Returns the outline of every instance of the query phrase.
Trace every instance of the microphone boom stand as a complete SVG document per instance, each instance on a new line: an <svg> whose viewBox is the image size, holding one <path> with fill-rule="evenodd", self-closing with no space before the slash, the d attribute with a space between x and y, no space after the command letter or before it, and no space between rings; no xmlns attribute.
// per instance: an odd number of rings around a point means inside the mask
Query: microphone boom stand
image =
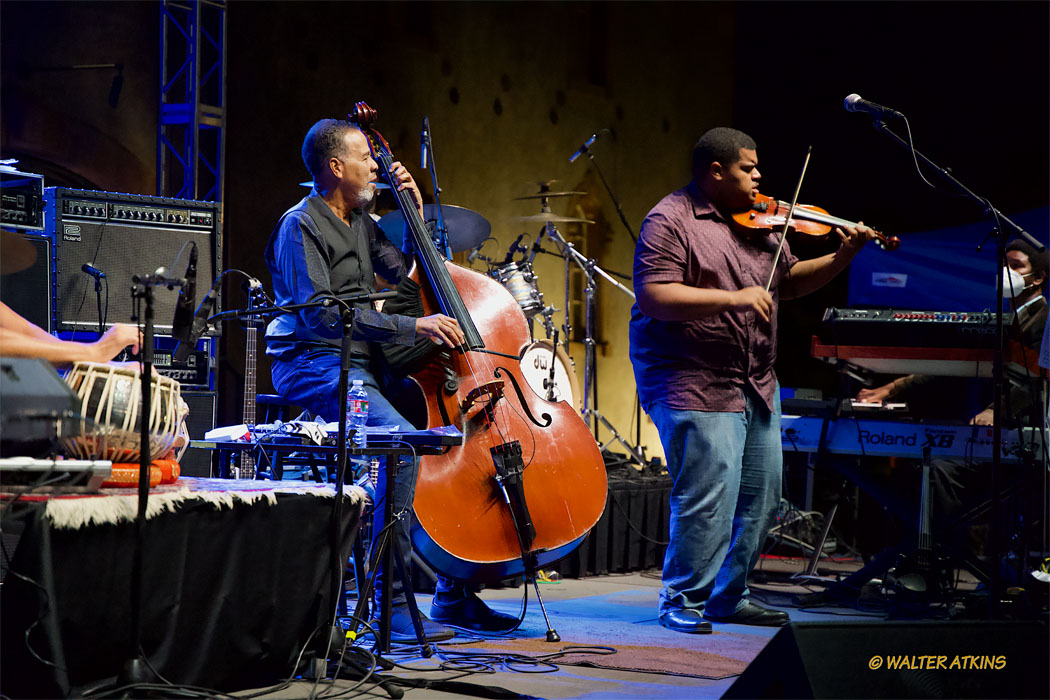
<svg viewBox="0 0 1050 700"><path fill-rule="evenodd" d="M637 244L638 239L627 219L622 209L620 202L611 187L607 181L594 156L593 151L587 148L586 155L590 161L599 177L600 181L608 194L622 223L629 234L633 242ZM641 417L642 413L640 405L640 397L636 386L635 399L635 445L641 445ZM642 465L644 468L645 464L643 461Z"/></svg>
<svg viewBox="0 0 1050 700"><path fill-rule="evenodd" d="M1023 238L1038 251L1044 250L1045 246L992 205L989 200L974 193L953 176L948 170L937 165L888 128L878 116L872 115L872 123L874 128L913 154L919 160L938 173L942 179L983 210L986 216L991 216L995 224L990 234L996 241L996 307L999 311L996 315L996 341L993 359L993 433L992 444L998 446L1002 444L1002 417L1004 390L1004 348L1006 340L1002 314L1003 276L1000 272L1006 265L1006 233L1003 229L1004 222L1014 234ZM990 480L991 514L991 557L992 565L990 571L991 604L989 610L989 616L992 620L1001 615L1001 597L1004 591L1000 562L1000 531L999 475L1001 464L1001 449L993 449Z"/></svg>

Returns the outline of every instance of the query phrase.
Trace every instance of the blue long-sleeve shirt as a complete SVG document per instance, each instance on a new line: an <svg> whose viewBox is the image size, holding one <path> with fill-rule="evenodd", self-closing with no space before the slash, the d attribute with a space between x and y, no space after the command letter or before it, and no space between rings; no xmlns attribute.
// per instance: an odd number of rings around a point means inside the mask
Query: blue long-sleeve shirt
<svg viewBox="0 0 1050 700"><path fill-rule="evenodd" d="M381 230L367 214L354 209L349 225L338 217L315 190L283 215L268 242L265 259L271 273L277 305L306 303L329 297L374 291L375 271L391 282L398 282L405 273L405 259L401 251L387 239ZM342 331L338 307L319 307L276 316L266 328L267 354L286 360L312 346L341 346ZM351 351L358 355L369 355L367 340L412 345L415 335L415 319L408 316L383 314L366 303L359 303Z"/></svg>

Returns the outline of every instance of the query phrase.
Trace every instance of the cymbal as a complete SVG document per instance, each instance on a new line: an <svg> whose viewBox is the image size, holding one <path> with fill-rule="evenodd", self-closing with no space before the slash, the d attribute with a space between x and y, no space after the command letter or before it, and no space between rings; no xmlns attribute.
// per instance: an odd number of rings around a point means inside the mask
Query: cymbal
<svg viewBox="0 0 1050 700"><path fill-rule="evenodd" d="M579 195L585 195L588 193L581 191L562 191L558 192L541 192L537 194L522 196L513 198L513 200L522 200L537 199L553 197L561 197Z"/></svg>
<svg viewBox="0 0 1050 700"><path fill-rule="evenodd" d="M531 223L544 223L548 222L557 223L587 223L592 224L596 222L576 217L569 217L547 212L543 213L529 216L514 217L516 221Z"/></svg>
<svg viewBox="0 0 1050 700"><path fill-rule="evenodd" d="M385 183L376 181L375 184L377 190L384 189L390 189L389 185ZM312 181L304 181L297 184L304 187L313 188L316 184Z"/></svg>
<svg viewBox="0 0 1050 700"><path fill-rule="evenodd" d="M29 241L14 233L7 230L0 230L0 274L10 274L22 271L32 266L36 260L37 254L36 249Z"/></svg>
<svg viewBox="0 0 1050 700"><path fill-rule="evenodd" d="M469 209L451 205L441 205L441 214L448 232L449 246L453 252L460 252L472 249L490 236L491 224L481 215ZM404 218L400 210L394 210L381 217L378 224L389 239L400 247L403 239ZM437 204L427 204L423 206L425 220L438 219Z"/></svg>

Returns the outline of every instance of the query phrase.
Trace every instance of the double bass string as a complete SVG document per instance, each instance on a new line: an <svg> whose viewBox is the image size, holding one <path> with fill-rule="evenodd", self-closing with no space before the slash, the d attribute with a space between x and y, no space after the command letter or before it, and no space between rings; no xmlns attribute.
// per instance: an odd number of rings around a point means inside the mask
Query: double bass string
<svg viewBox="0 0 1050 700"><path fill-rule="evenodd" d="M429 240L422 240L426 227L413 203L405 191L399 189L390 172L393 162L392 154L380 134L373 140L374 129L369 129L365 132L373 152L381 164L405 218L414 239L416 252L423 264L429 280L436 286L444 286L444 281L439 271L443 271L444 263ZM507 407L500 405L500 399L495 399L496 405L489 414L491 424L498 430L501 445L507 443L510 423ZM471 360L469 347L463 347L463 360L476 387L482 383L481 373ZM453 307L462 306L467 318L462 318L458 308L443 309L452 314L463 327L469 323L475 336L477 332L464 305L449 304ZM495 367L486 356L485 376L495 377ZM532 427L523 419L533 443L529 462L535 454L535 437ZM454 292L458 295L458 290L443 290L439 300L452 298ZM496 447L490 436L486 441L490 448ZM491 405L493 400L491 392L487 399ZM504 391L501 398L506 398L509 404L509 398ZM452 349L453 360L456 349ZM466 421L465 414L460 420ZM497 420L497 412L501 415Z"/></svg>

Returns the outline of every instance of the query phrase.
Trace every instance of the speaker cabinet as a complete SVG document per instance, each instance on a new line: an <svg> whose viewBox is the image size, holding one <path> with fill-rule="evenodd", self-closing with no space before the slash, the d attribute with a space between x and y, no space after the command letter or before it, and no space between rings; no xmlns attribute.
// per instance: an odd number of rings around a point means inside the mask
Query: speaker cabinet
<svg viewBox="0 0 1050 700"><path fill-rule="evenodd" d="M217 396L216 392L188 392L184 391L180 394L189 407L187 426L191 439L202 440L207 432L215 427ZM210 477L212 473L212 450L191 447L187 449L180 463L181 473L186 476L203 477Z"/></svg>
<svg viewBox="0 0 1050 700"><path fill-rule="evenodd" d="M911 621L905 622L837 623L795 623L782 627L722 698L1046 698L1050 696L1047 668L1049 634L1045 623L974 621Z"/></svg>
<svg viewBox="0 0 1050 700"><path fill-rule="evenodd" d="M21 232L11 234L19 237L30 244L35 252L35 259L28 268L0 276L0 300L26 319L48 332L54 331L55 303L55 269L54 248L52 238L48 235Z"/></svg>
<svg viewBox="0 0 1050 700"><path fill-rule="evenodd" d="M45 222L56 247L56 331L95 330L99 322L93 277L82 271L82 264L88 263L105 273L108 286L103 284L103 305L106 324L131 322L133 305L130 293L133 277L151 275L163 266L172 277L183 277L188 261L190 241L195 242L198 250L197 289L203 294L213 283L221 262L221 217L218 203L63 188L46 188L45 193ZM158 333L170 333L178 291L154 288L155 327Z"/></svg>

